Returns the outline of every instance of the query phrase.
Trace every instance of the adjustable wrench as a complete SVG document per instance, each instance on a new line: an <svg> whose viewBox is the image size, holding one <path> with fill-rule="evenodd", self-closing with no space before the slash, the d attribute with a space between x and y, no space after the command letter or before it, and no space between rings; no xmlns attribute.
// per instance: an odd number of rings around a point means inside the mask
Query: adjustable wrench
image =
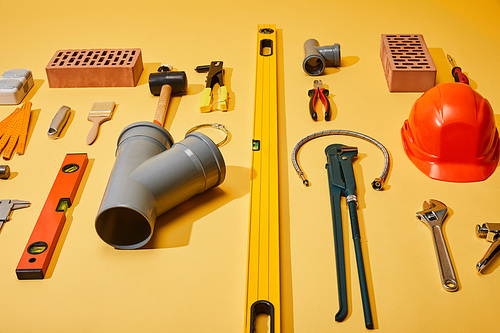
<svg viewBox="0 0 500 333"><path fill-rule="evenodd" d="M8 200L0 200L0 230L2 227L4 222L7 222L10 218L10 214L12 210L28 207L29 207L31 203L27 201L17 200L10 200L6 199Z"/></svg>
<svg viewBox="0 0 500 333"><path fill-rule="evenodd" d="M418 219L428 225L432 233L441 276L442 285L446 291L454 291L458 290L458 284L453 266L445 240L443 235L442 228L443 223L447 215L447 208L445 204L437 200L431 199L428 203L424 201L422 211L416 213Z"/></svg>
<svg viewBox="0 0 500 333"><path fill-rule="evenodd" d="M492 243L486 253L477 264L476 267L478 272L482 272L485 267L493 258L496 254L500 252L500 223L484 223L481 225L476 225L476 233L479 238L483 238Z"/></svg>

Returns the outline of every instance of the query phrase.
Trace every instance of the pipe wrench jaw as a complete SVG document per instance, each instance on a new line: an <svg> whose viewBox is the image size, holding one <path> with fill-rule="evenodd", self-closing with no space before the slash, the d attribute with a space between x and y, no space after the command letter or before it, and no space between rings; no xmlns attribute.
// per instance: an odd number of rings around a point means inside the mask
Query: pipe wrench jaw
<svg viewBox="0 0 500 333"><path fill-rule="evenodd" d="M341 190L342 195L347 197L355 192L355 184L354 175L352 171L352 159L356 157L358 152L357 147L353 147L337 144L333 144L328 146L325 150L328 162L325 166L330 176L331 181L333 185ZM346 194L346 190L351 193Z"/></svg>

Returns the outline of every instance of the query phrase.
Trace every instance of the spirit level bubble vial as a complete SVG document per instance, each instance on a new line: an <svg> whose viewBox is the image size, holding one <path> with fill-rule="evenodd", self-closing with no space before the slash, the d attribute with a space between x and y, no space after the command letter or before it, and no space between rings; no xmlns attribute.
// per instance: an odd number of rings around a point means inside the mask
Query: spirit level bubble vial
<svg viewBox="0 0 500 333"><path fill-rule="evenodd" d="M22 255L16 270L17 277L21 280L32 279L43 279L45 275L55 248L66 220L66 211L72 204L89 160L86 153L79 153L77 154L67 154L59 171L33 230L26 247Z"/></svg>

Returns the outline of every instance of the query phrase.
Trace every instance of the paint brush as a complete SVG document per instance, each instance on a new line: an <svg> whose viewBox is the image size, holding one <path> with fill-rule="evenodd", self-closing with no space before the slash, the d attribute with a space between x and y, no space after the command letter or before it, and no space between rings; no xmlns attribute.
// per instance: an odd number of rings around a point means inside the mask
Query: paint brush
<svg viewBox="0 0 500 333"><path fill-rule="evenodd" d="M96 139L98 135L100 125L104 122L110 120L112 116L112 113L115 107L115 102L112 101L108 102L98 102L94 103L88 116L89 121L93 122L93 126L90 131L85 142L90 146Z"/></svg>

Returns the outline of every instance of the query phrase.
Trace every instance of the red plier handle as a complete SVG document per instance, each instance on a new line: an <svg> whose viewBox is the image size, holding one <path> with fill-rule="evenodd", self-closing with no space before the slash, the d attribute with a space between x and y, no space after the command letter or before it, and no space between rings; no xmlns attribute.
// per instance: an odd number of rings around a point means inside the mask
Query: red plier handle
<svg viewBox="0 0 500 333"><path fill-rule="evenodd" d="M308 91L308 96L310 97L309 108L310 113L313 120L317 121L317 116L316 105L319 98L324 106L325 110L325 121L329 121L331 117L331 110L330 103L328 99L329 91L328 89L323 88L322 81L320 80L314 80L314 88Z"/></svg>
<svg viewBox="0 0 500 333"><path fill-rule="evenodd" d="M451 71L454 78L454 81L458 83L462 83L469 84L469 80L467 76L462 72L461 68L456 65L455 62L452 57L448 54L447 53L447 57L452 67L452 71Z"/></svg>
<svg viewBox="0 0 500 333"><path fill-rule="evenodd" d="M468 78L462 71L460 67L454 67L452 70L452 74L454 78L455 82L469 84L469 82Z"/></svg>

